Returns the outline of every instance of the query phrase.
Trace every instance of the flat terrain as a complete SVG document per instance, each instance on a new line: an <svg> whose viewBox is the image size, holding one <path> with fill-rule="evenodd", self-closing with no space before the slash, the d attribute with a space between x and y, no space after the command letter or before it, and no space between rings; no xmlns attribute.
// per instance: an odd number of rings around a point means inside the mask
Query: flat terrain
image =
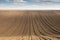
<svg viewBox="0 0 60 40"><path fill-rule="evenodd" d="M51 11L53 10L47 11L49 10L43 11L45 10L41 11L26 11L12 10L7 11L9 10L0 10L0 40L60 40L60 11Z"/></svg>

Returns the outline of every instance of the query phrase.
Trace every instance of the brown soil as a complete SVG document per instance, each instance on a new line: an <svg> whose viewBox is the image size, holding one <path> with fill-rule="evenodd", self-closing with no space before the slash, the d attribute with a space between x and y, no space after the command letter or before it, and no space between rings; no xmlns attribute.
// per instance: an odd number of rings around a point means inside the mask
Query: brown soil
<svg viewBox="0 0 60 40"><path fill-rule="evenodd" d="M8 10L10 11L6 10L0 10L0 40L60 40L60 12L58 11L51 11L53 10L47 11L49 10L43 11L27 11L13 10Z"/></svg>

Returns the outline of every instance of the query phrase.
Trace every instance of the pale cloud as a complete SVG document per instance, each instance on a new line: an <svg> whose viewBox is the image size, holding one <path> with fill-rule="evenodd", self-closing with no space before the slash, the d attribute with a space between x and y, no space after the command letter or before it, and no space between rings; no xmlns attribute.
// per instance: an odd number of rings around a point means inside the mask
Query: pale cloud
<svg viewBox="0 0 60 40"><path fill-rule="evenodd" d="M50 9L48 10L54 9L52 10L59 9L60 9L60 5L54 4L50 5L48 2L48 4L42 3L44 4L36 5L37 4L33 5L25 5L24 3L22 4L11 4L13 5L5 4L0 4L0 11L2 8L2 10L6 9L4 10L16 10L14 9L21 10L47 10ZM13 2L23 2L23 0L13 0ZM55 1L56 2L60 1L60 0L49 0L51 1ZM11 0L6 0L8 2ZM45 1L49 1L47 0L42 0ZM39 1L41 0L38 0ZM36 1L37 1L37 0L36 0Z"/></svg>
<svg viewBox="0 0 60 40"><path fill-rule="evenodd" d="M60 2L60 0L31 0L29 1L36 2ZM9 1L16 2L26 2L23 0L3 0L1 1L11 2Z"/></svg>
<svg viewBox="0 0 60 40"><path fill-rule="evenodd" d="M24 6L18 5L13 5L15 4L11 5L0 5L0 10L60 10L60 5L22 5Z"/></svg>
<svg viewBox="0 0 60 40"><path fill-rule="evenodd" d="M24 0L4 0L7 2L11 1L14 2L24 2Z"/></svg>
<svg viewBox="0 0 60 40"><path fill-rule="evenodd" d="M60 2L60 0L32 0L30 1L37 2Z"/></svg>

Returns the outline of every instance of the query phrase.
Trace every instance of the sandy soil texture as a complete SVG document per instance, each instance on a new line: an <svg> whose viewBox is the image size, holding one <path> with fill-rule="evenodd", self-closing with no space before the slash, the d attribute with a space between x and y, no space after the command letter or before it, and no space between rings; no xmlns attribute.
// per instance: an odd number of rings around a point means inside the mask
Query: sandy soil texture
<svg viewBox="0 0 60 40"><path fill-rule="evenodd" d="M51 10L47 11L49 10L43 11L45 10L41 11L27 11L13 10L8 10L10 11L6 10L0 10L0 40L60 40L60 11L53 11Z"/></svg>

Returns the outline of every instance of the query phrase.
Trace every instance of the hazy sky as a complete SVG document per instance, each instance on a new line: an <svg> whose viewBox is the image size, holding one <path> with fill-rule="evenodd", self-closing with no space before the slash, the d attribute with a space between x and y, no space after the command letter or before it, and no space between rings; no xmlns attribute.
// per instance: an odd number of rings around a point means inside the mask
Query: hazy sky
<svg viewBox="0 0 60 40"><path fill-rule="evenodd" d="M19 3L15 4L17 3L14 4L13 2L20 2L20 1L20 0L0 0L0 9L33 9L31 10L36 9L48 9L52 8L53 9L58 8L59 10L60 6L60 0L48 0L50 1L54 1L58 3L51 3L47 2L47 3L42 2L41 4L41 2L37 4L38 3L32 3L34 4L30 3L28 3L32 0L25 0L24 1L24 2L27 1L26 3ZM40 1L42 0L40 0L33 0L34 1L38 1L36 2ZM43 0L44 1L49 1L47 0ZM22 0L21 0L21 2L23 2ZM10 3L11 3L11 4L10 5Z"/></svg>
<svg viewBox="0 0 60 40"><path fill-rule="evenodd" d="M28 1L28 2L30 1L33 2L31 1L36 2L47 1L45 2L49 1L58 2L60 2L60 0L25 0L24 1ZM0 2L22 2L23 0L0 0Z"/></svg>

